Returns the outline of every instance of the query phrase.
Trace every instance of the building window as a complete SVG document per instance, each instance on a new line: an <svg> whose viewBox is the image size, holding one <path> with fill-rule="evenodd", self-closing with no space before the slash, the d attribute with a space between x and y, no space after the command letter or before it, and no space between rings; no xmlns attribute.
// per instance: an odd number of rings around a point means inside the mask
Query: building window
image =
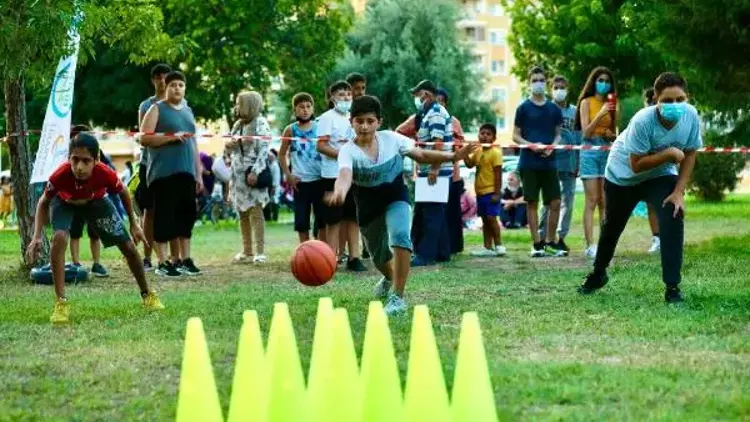
<svg viewBox="0 0 750 422"><path fill-rule="evenodd" d="M491 73L497 75L505 75L506 72L505 67L505 61L503 60L492 60L491 65Z"/></svg>
<svg viewBox="0 0 750 422"><path fill-rule="evenodd" d="M479 42L485 42L485 29L483 28L469 27L465 29L466 39L470 41Z"/></svg>
<svg viewBox="0 0 750 422"><path fill-rule="evenodd" d="M505 31L491 31L489 35L489 40L492 45L503 46L507 45L506 44L506 39L507 35Z"/></svg>
<svg viewBox="0 0 750 422"><path fill-rule="evenodd" d="M507 93L507 89L503 87L493 87L491 93L492 91L492 102L505 102Z"/></svg>
<svg viewBox="0 0 750 422"><path fill-rule="evenodd" d="M485 13L486 8L485 1L483 0L477 0L475 4L475 9L476 13L480 14Z"/></svg>
<svg viewBox="0 0 750 422"><path fill-rule="evenodd" d="M501 116L500 115L496 116L496 127L498 131L504 131L506 128L505 116Z"/></svg>
<svg viewBox="0 0 750 422"><path fill-rule="evenodd" d="M491 7L491 15L499 17L500 16L504 16L504 10L502 5L500 4L493 4Z"/></svg>
<svg viewBox="0 0 750 422"><path fill-rule="evenodd" d="M473 58L473 64L477 70L481 71L485 71L485 66L484 64L482 55L474 55Z"/></svg>

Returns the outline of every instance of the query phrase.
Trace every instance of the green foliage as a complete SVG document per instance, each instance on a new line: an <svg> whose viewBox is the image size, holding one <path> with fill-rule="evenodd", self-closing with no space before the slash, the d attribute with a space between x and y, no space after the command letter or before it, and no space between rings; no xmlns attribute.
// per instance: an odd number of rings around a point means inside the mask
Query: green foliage
<svg viewBox="0 0 750 422"><path fill-rule="evenodd" d="M384 127L394 127L414 112L413 101L408 89L423 79L431 79L437 84L446 88L451 95L449 109L468 129L477 122L495 121L488 104L479 101L484 79L473 69L469 47L460 42L456 24L459 14L457 3L450 0L379 0L369 4L363 20L359 22L347 41L350 51L338 64L329 80L338 79L353 71L365 74L368 80L368 93L376 96L381 100L384 110Z"/></svg>
<svg viewBox="0 0 750 422"><path fill-rule="evenodd" d="M722 201L726 196L726 192L733 192L738 182L738 173L747 165L747 159L745 155L735 154L713 154L698 154L689 189L695 195L700 199L708 201ZM716 131L710 130L704 136L704 142L706 146L727 147L736 145L731 136L720 135Z"/></svg>
<svg viewBox="0 0 750 422"><path fill-rule="evenodd" d="M267 94L275 76L283 75L288 85L288 93L295 89L318 90L325 74L330 71L335 59L344 50L343 37L351 24L352 12L345 1L305 0L272 1L266 0L229 0L224 2L197 0L167 0L162 3L167 17L167 28L170 33L184 35L188 48L180 54L180 62L188 80L188 98L197 115L207 118L232 118L232 96L243 89L253 89Z"/></svg>

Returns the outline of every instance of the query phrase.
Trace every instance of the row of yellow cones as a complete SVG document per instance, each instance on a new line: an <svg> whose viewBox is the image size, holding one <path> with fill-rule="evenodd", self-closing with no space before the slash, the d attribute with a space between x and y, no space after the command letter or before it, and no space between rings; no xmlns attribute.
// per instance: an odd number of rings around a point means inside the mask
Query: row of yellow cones
<svg viewBox="0 0 750 422"><path fill-rule="evenodd" d="M319 300L308 382L306 387L293 327L287 304L276 302L270 327L267 349L264 350L257 312L245 311L240 335L227 422L496 422L497 418L491 382L477 314L469 311L463 315L452 393L449 400L438 350L427 306L414 306L406 386L402 395L400 378L387 318L380 302L370 302L360 369L358 364L347 312L343 307L334 309L330 297ZM187 325L176 418L177 422L219 422L224 420L202 324L200 318L191 318Z"/></svg>

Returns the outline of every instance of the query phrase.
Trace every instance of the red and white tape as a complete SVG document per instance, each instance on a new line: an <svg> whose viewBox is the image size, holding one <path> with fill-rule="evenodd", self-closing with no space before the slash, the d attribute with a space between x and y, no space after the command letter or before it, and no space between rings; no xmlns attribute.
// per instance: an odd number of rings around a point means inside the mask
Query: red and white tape
<svg viewBox="0 0 750 422"><path fill-rule="evenodd" d="M161 132L108 131L87 131L88 134L111 136L115 135L131 137L137 137L145 135L166 136L182 136L189 135L202 138L215 138L257 140L263 140L267 141L280 140L298 141L305 142L317 141L317 139L302 138L296 137L286 137L274 135L260 136L204 133L202 134L192 134L184 132L171 133ZM497 143L493 144L504 148L515 149L548 150L564 150L568 151L577 150L581 150L606 151L611 150L611 146L571 145L547 145L546 146L509 144L505 145ZM710 146L700 148L696 151L702 153L711 153L728 154L733 153L746 154L750 154L750 147L717 147ZM30 131L8 134L4 140L10 137L19 136L24 136L30 134L39 134L40 130L28 130ZM478 140L466 140L441 143L444 145L462 145L474 142L478 142ZM437 144L436 142L416 142L417 145L430 146Z"/></svg>

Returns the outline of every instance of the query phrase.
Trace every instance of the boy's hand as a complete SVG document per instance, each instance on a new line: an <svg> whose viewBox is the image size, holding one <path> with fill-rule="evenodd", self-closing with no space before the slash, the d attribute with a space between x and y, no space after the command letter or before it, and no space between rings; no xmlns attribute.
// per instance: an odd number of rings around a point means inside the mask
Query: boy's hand
<svg viewBox="0 0 750 422"><path fill-rule="evenodd" d="M553 149L543 149L540 151L540 155L545 158L551 156L554 151Z"/></svg>
<svg viewBox="0 0 750 422"><path fill-rule="evenodd" d="M499 203L501 198L500 199L500 194L496 193L492 195L490 201L493 203Z"/></svg>
<svg viewBox="0 0 750 422"><path fill-rule="evenodd" d="M29 244L26 251L27 257L27 262L35 262L38 256L39 252L42 242L40 238L34 237Z"/></svg>
<svg viewBox="0 0 750 422"><path fill-rule="evenodd" d="M479 143L474 142L470 142L465 145L458 150L454 155L454 162L465 160L474 152L480 147Z"/></svg>
<svg viewBox="0 0 750 422"><path fill-rule="evenodd" d="M666 151L668 151L674 162L674 163L679 164L683 161L685 156L683 151L675 147L671 147Z"/></svg>
<svg viewBox="0 0 750 422"><path fill-rule="evenodd" d="M298 177L291 175L287 177L287 181L288 185L292 188L293 191L298 191L298 189L297 184L301 181Z"/></svg>
<svg viewBox="0 0 750 422"><path fill-rule="evenodd" d="M134 242L136 246L142 241L146 247L150 247L145 235L140 226L137 222L131 222L131 234L133 238Z"/></svg>
<svg viewBox="0 0 750 422"><path fill-rule="evenodd" d="M431 186L436 184L438 175L438 171L437 171L431 169L428 174L427 179L429 185Z"/></svg>
<svg viewBox="0 0 750 422"><path fill-rule="evenodd" d="M675 209L673 214L673 218L684 215L685 210L684 199L684 193L675 191L666 198L663 202L662 206L665 207L668 203L672 203Z"/></svg>
<svg viewBox="0 0 750 422"><path fill-rule="evenodd" d="M258 177L254 172L253 174L252 172L247 175L246 181L249 186L255 186L257 183Z"/></svg>
<svg viewBox="0 0 750 422"><path fill-rule="evenodd" d="M343 205L345 201L346 197L346 192L342 190L335 190L331 192L325 192L323 200L327 205L335 207Z"/></svg>

